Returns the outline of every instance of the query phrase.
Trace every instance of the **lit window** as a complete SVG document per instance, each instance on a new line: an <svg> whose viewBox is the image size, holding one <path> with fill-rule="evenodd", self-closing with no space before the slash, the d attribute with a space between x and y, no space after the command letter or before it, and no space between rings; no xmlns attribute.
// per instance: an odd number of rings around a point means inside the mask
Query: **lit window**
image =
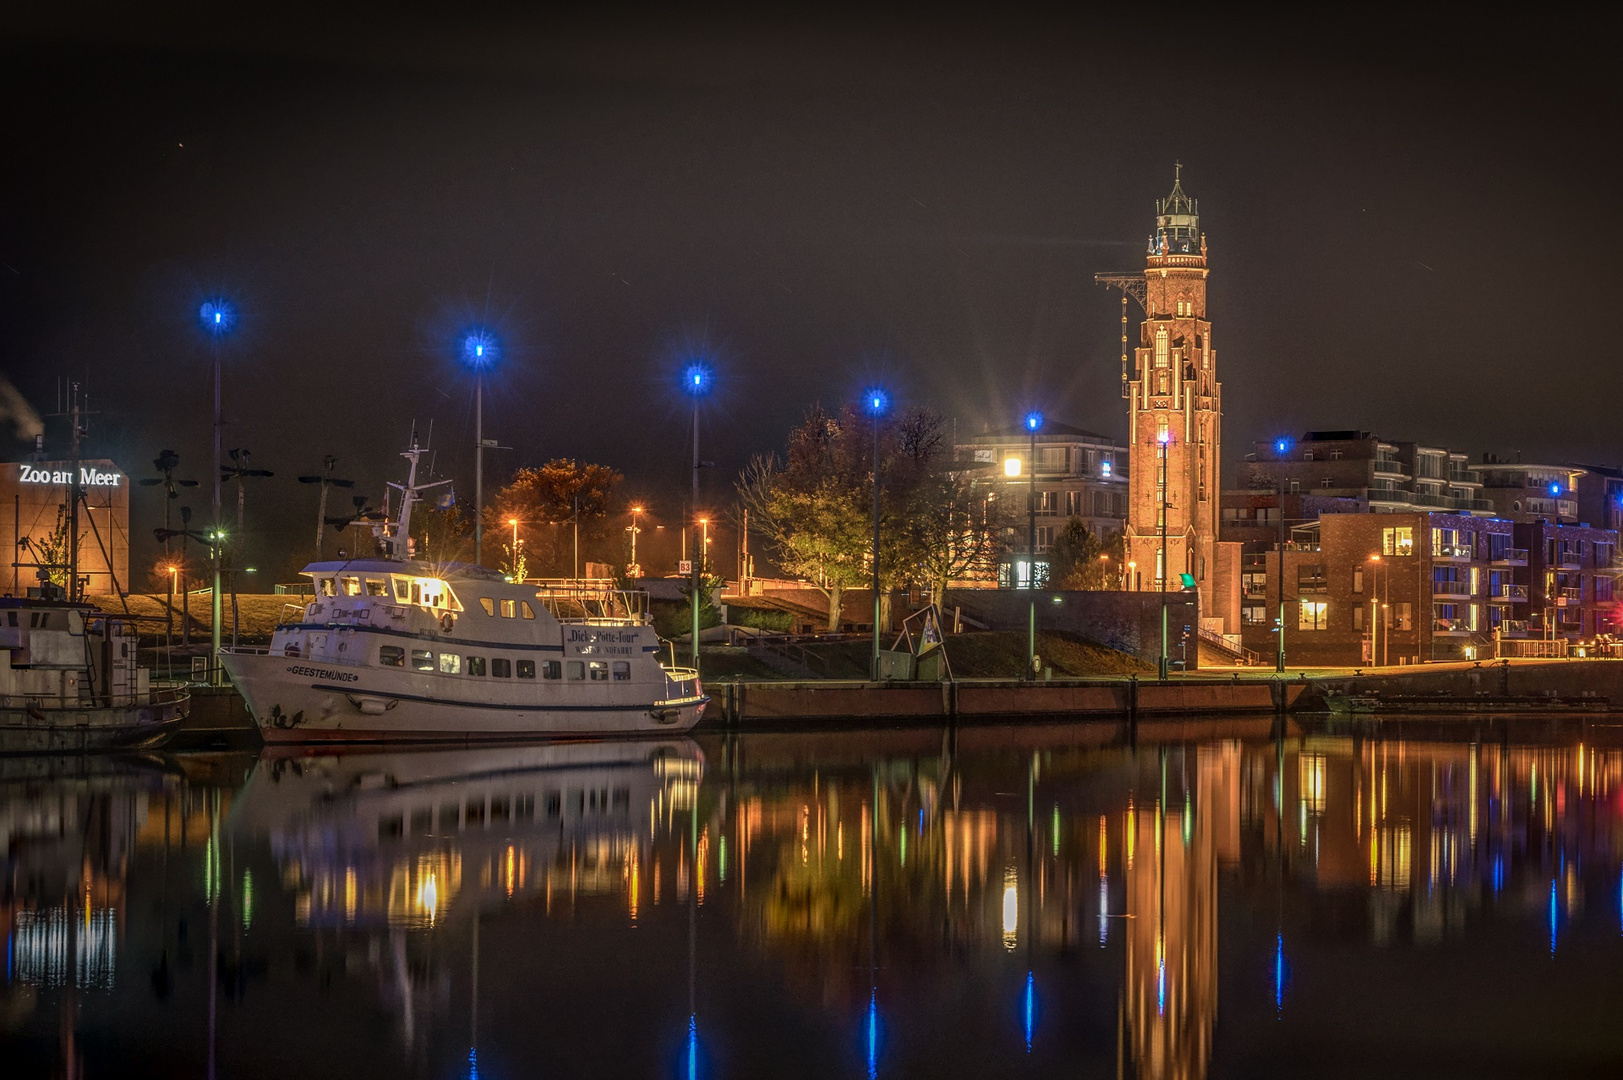
<svg viewBox="0 0 1623 1080"><path fill-rule="evenodd" d="M447 674L459 674L461 670L461 656L454 654L440 654L439 661L439 672Z"/></svg>
<svg viewBox="0 0 1623 1080"><path fill-rule="evenodd" d="M391 646L381 646L379 650L379 662L381 666L403 667L405 654L403 648Z"/></svg>
<svg viewBox="0 0 1623 1080"><path fill-rule="evenodd" d="M330 577L324 577L319 579L319 586L321 595L331 597L336 595L334 578Z"/></svg>
<svg viewBox="0 0 1623 1080"><path fill-rule="evenodd" d="M511 599L502 599L500 603L501 617L509 619L516 617L516 602Z"/></svg>
<svg viewBox="0 0 1623 1080"><path fill-rule="evenodd" d="M434 671L434 652L426 650L412 650L412 668L419 671Z"/></svg>
<svg viewBox="0 0 1623 1080"><path fill-rule="evenodd" d="M377 597L382 598L388 596L388 582L384 579L373 579L369 578L365 580L366 592L369 597Z"/></svg>
<svg viewBox="0 0 1623 1080"><path fill-rule="evenodd" d="M486 675L486 661L484 657L478 656L469 656L467 659L467 674L471 676L482 677Z"/></svg>
<svg viewBox="0 0 1623 1080"><path fill-rule="evenodd" d="M527 601L520 601L520 610L523 618L527 620L532 620L536 617L534 611Z"/></svg>
<svg viewBox="0 0 1623 1080"><path fill-rule="evenodd" d="M493 599L488 597L482 597L478 599L481 607L487 616L494 616L495 612L495 608Z"/></svg>
<svg viewBox="0 0 1623 1080"><path fill-rule="evenodd" d="M341 591L343 596L357 596L361 595L361 582L358 577L345 576L340 579Z"/></svg>
<svg viewBox="0 0 1623 1080"><path fill-rule="evenodd" d="M1327 617L1328 603L1323 601L1301 600L1300 607L1298 629L1302 631L1324 630L1328 628L1328 621Z"/></svg>
<svg viewBox="0 0 1623 1080"><path fill-rule="evenodd" d="M591 681L607 681L609 677L608 666L606 662L600 661L591 661L589 664Z"/></svg>
<svg viewBox="0 0 1623 1080"><path fill-rule="evenodd" d="M1154 347L1155 353L1155 368L1167 368L1169 363L1168 342L1168 336L1165 327L1161 327L1157 331Z"/></svg>
<svg viewBox="0 0 1623 1080"><path fill-rule="evenodd" d="M1382 554L1387 555L1408 556L1413 554L1413 527L1396 527L1383 529L1382 534Z"/></svg>

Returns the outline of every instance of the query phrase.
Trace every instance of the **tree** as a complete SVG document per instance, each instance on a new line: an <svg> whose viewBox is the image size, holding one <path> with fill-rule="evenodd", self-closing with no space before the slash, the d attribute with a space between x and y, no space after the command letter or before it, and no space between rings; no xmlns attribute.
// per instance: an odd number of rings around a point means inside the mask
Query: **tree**
<svg viewBox="0 0 1623 1080"><path fill-rule="evenodd" d="M410 531L416 557L423 560L441 563L472 561L472 525L468 516L460 505L453 504L443 509L437 507L430 500L413 505Z"/></svg>
<svg viewBox="0 0 1623 1080"><path fill-rule="evenodd" d="M994 566L999 552L999 523L973 489L971 481L952 468L943 418L929 410L917 409L902 414L897 420L893 450L885 464L884 503L888 509L881 534L881 579L925 588L936 606L943 605L945 591L951 582Z"/></svg>
<svg viewBox="0 0 1623 1080"><path fill-rule="evenodd" d="M816 405L791 432L783 461L771 455L756 457L741 475L737 488L743 503L751 511L752 525L764 534L775 561L786 573L807 579L829 599L828 628L839 629L844 590L858 586L867 578L871 523L863 498L867 474L860 440L852 437L859 420L851 409L836 417Z"/></svg>
<svg viewBox="0 0 1623 1080"><path fill-rule="evenodd" d="M1049 548L1049 587L1054 589L1096 591L1118 588L1124 544L1121 534L1111 534L1103 538L1089 530L1081 518L1071 517Z"/></svg>
<svg viewBox="0 0 1623 1080"><path fill-rule="evenodd" d="M51 531L31 541L31 549L44 579L54 586L67 587L70 568L70 521L66 504L58 506L56 523Z"/></svg>
<svg viewBox="0 0 1623 1080"><path fill-rule="evenodd" d="M529 534L521 538L525 567L553 577L574 575L574 525L580 528L581 550L589 555L594 548L603 548L608 535L604 523L610 512L616 487L623 481L623 475L609 466L556 458L540 466L519 468L507 485L500 489L485 514L486 531L510 530L509 522L516 518ZM560 526L552 529L537 529L542 525Z"/></svg>

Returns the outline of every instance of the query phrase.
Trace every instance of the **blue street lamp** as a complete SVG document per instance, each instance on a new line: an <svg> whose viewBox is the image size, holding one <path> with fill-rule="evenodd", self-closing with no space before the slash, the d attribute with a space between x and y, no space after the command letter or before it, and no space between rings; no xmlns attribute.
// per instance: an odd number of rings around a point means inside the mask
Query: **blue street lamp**
<svg viewBox="0 0 1623 1080"><path fill-rule="evenodd" d="M211 337L214 384L213 457L211 556L213 575L211 605L211 646L210 683L218 683L218 657L221 650L223 612L221 590L222 568L221 520L222 504L222 372L219 346L221 340L235 328L237 316L234 308L226 299L216 298L204 302L199 309L200 326Z"/></svg>
<svg viewBox="0 0 1623 1080"><path fill-rule="evenodd" d="M1041 412L1033 410L1027 413L1023 419L1023 424L1030 437L1029 449L1028 514L1028 592L1029 600L1028 623L1028 659L1025 675L1026 679L1035 679L1037 666L1035 622L1035 598L1036 580L1035 541L1036 493L1035 489L1036 467L1035 455L1037 434L1043 425L1044 418Z"/></svg>
<svg viewBox="0 0 1623 1080"><path fill-rule="evenodd" d="M1279 473L1277 536L1278 559L1276 645L1276 672L1283 673L1286 667L1285 636L1285 560L1284 556L1286 543L1285 518L1286 476L1282 467ZM1276 457L1282 464L1291 446L1291 439L1281 436L1275 440Z"/></svg>
<svg viewBox="0 0 1623 1080"><path fill-rule="evenodd" d="M461 343L461 361L474 371L476 379L476 465L474 522L475 528L475 544L474 563L482 563L483 510L482 473L483 452L487 444L482 435L482 392L485 372L497 359L499 347L495 338L485 329L477 329L466 334Z"/></svg>
<svg viewBox="0 0 1623 1080"><path fill-rule="evenodd" d="M871 551L873 599L873 639L870 678L877 682L880 677L881 626L880 575L879 571L881 503L879 444L879 421L889 410L890 402L887 391L874 386L863 393L863 409L872 418L873 470L873 539Z"/></svg>
<svg viewBox="0 0 1623 1080"><path fill-rule="evenodd" d="M701 467L699 452L699 401L713 389L714 372L712 368L701 360L688 363L682 373L682 388L691 398L692 448L691 498L688 517L691 581L692 631L692 660L695 677L695 695L698 691L697 679L700 668L700 590L702 579L702 565L705 553L698 532L699 471Z"/></svg>

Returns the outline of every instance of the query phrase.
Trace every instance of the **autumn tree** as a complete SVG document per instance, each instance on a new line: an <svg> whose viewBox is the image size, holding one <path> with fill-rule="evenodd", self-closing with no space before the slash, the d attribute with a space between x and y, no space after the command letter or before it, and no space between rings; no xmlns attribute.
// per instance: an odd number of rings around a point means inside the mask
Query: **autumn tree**
<svg viewBox="0 0 1623 1080"><path fill-rule="evenodd" d="M486 534L506 537L505 547L511 548L511 520L520 521L521 557L529 571L552 577L572 576L574 569L574 526L578 525L583 559L609 546L606 522L613 505L614 493L624 477L611 467L567 459L554 459L542 465L517 469L509 483L498 491L485 513ZM514 563L514 552L507 551L507 562Z"/></svg>
<svg viewBox="0 0 1623 1080"><path fill-rule="evenodd" d="M1081 518L1072 516L1049 547L1049 564L1048 587L1052 589L1094 591L1113 589L1118 586L1124 549L1124 540L1119 532L1103 536L1089 530Z"/></svg>

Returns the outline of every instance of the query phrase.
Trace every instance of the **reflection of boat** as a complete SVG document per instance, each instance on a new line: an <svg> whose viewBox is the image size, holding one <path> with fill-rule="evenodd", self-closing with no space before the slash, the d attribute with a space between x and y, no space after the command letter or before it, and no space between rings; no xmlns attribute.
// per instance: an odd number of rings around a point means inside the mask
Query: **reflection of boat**
<svg viewBox="0 0 1623 1080"><path fill-rule="evenodd" d="M312 564L304 570L316 593L292 621L276 627L268 653L239 649L222 653L224 664L268 743L507 739L551 735L657 734L687 731L697 724L707 703L694 670L666 668L658 660L659 637L645 614L643 596L617 589L613 582L513 583L491 569L463 564L436 565L406 558L412 506L426 487L415 482L419 450L413 445L398 523L378 527L384 557Z"/></svg>
<svg viewBox="0 0 1623 1080"><path fill-rule="evenodd" d="M148 671L136 664L136 638L123 618L99 612L89 605L63 601L4 598L0 600L0 752L54 752L120 749L153 746L167 737L184 716L189 696L183 691L151 690Z"/></svg>
<svg viewBox="0 0 1623 1080"><path fill-rule="evenodd" d="M1451 696L1447 695L1387 694L1373 692L1358 694L1333 692L1326 695L1327 706L1332 713L1444 713L1529 712L1601 712L1609 710L1609 699L1601 696L1496 695Z"/></svg>
<svg viewBox="0 0 1623 1080"><path fill-rule="evenodd" d="M557 867L576 889L617 884L631 866L645 862L651 822L694 804L702 771L702 753L690 739L618 740L301 756L269 750L256 766L234 810L233 829L265 837L292 888L300 921L321 925L428 926L550 886Z"/></svg>

